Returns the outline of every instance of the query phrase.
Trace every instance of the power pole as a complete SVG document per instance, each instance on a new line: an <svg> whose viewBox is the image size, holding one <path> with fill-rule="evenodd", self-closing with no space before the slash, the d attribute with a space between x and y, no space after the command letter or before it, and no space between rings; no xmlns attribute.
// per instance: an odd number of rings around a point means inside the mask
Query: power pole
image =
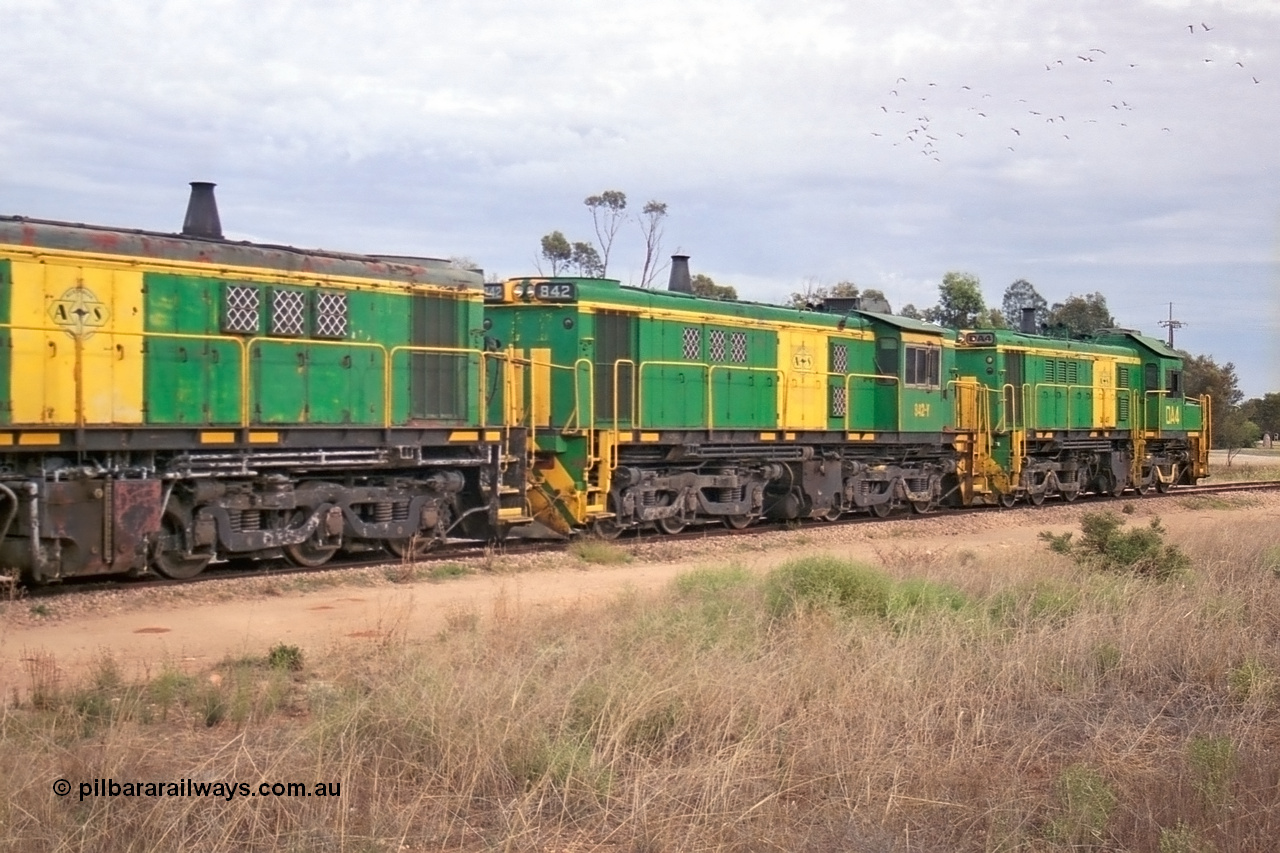
<svg viewBox="0 0 1280 853"><path fill-rule="evenodd" d="M1174 331L1185 326L1184 322L1173 319L1173 302L1169 303L1169 316L1168 320L1160 321L1158 325L1168 328L1168 336L1167 343L1170 349L1174 348Z"/></svg>

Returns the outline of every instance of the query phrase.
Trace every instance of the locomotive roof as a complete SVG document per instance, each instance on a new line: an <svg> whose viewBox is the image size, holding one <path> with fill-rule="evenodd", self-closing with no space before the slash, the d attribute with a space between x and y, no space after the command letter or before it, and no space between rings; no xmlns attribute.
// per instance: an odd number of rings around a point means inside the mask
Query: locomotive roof
<svg viewBox="0 0 1280 853"><path fill-rule="evenodd" d="M1091 339L1077 339L1059 338L1026 333L1009 329L977 329L960 332L960 340L964 345L968 337L975 333L993 335L992 343L982 344L967 343L966 348L981 348L993 346L1008 347L1022 347L1044 351L1051 350L1080 353L1126 354L1133 356L1135 342L1142 347L1155 350L1163 357L1181 358L1179 354L1169 349L1157 340L1143 336L1134 331L1121 329L1109 330Z"/></svg>
<svg viewBox="0 0 1280 853"><path fill-rule="evenodd" d="M514 281L556 281L571 282L577 287L580 301L608 300L630 305L658 305L671 308L691 308L696 305L699 310L728 316L780 322L797 322L851 329L865 328L874 323L881 323L901 330L947 337L952 331L933 324L904 317L861 310L843 312L800 309L789 306L741 300L719 300L687 293L630 286L613 279L586 278L569 276L527 276L511 278Z"/></svg>
<svg viewBox="0 0 1280 853"><path fill-rule="evenodd" d="M49 249L101 253L129 257L200 263L219 266L362 278L480 290L483 285L483 275L479 271L458 269L441 259L398 256L382 256L296 248L289 246L225 240L149 231L35 219L17 216L0 216L0 244Z"/></svg>

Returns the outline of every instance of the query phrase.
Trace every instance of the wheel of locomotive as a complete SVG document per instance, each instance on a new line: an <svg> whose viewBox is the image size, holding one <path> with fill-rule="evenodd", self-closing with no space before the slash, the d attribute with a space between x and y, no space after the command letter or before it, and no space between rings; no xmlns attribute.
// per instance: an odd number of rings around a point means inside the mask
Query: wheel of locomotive
<svg viewBox="0 0 1280 853"><path fill-rule="evenodd" d="M431 536L419 534L406 539L386 540L385 546L389 552L402 559L416 560L425 558L435 545Z"/></svg>
<svg viewBox="0 0 1280 853"><path fill-rule="evenodd" d="M449 527L452 516L448 505L441 503L438 508L438 521L436 527L430 530L421 530L407 539L386 540L385 546L392 554L403 559L414 560L423 559L437 544L436 533L446 531Z"/></svg>
<svg viewBox="0 0 1280 853"><path fill-rule="evenodd" d="M1069 490L1064 489L1060 493L1064 501L1068 503L1074 502L1080 495L1082 484L1078 478L1075 482L1076 488Z"/></svg>
<svg viewBox="0 0 1280 853"><path fill-rule="evenodd" d="M197 576L206 568L212 558L212 554L189 555L186 541L187 521L184 512L170 508L164 514L161 521L161 535L157 540L153 556L153 561L156 571L164 577L177 580L189 579ZM171 547L176 543L178 547ZM166 549L166 545L172 546Z"/></svg>
<svg viewBox="0 0 1280 853"><path fill-rule="evenodd" d="M327 545L314 541L321 530L321 525L317 525L316 531L304 542L284 546L284 552L286 556L294 565L305 568L316 568L328 562L338 550L339 545ZM306 509L298 509L290 520L291 524L304 524L310 513Z"/></svg>
<svg viewBox="0 0 1280 853"><path fill-rule="evenodd" d="M892 510L892 505L891 501L884 501L879 503L871 504L870 509L872 513L875 517L883 519L889 516Z"/></svg>
<svg viewBox="0 0 1280 853"><path fill-rule="evenodd" d="M910 502L912 510L915 514L921 515L930 513L935 508L932 502L927 500L918 501L914 500Z"/></svg>
<svg viewBox="0 0 1280 853"><path fill-rule="evenodd" d="M1172 469L1172 473L1168 482L1163 481L1157 476L1155 480L1155 486L1157 491L1162 494L1166 493L1172 488L1177 480L1178 474L1178 466L1175 464Z"/></svg>
<svg viewBox="0 0 1280 853"><path fill-rule="evenodd" d="M1154 481L1140 482L1135 482L1133 487L1136 494L1140 497L1146 497L1157 485L1159 481Z"/></svg>
<svg viewBox="0 0 1280 853"><path fill-rule="evenodd" d="M753 523L756 517L746 514L741 515L735 515L723 516L723 521L726 527L735 530L741 530L745 529Z"/></svg>
<svg viewBox="0 0 1280 853"><path fill-rule="evenodd" d="M838 505L834 504L826 510L816 516L820 520L828 522L833 522L838 520L843 513L843 509Z"/></svg>
<svg viewBox="0 0 1280 853"><path fill-rule="evenodd" d="M675 535L681 532L685 529L687 522L682 518L678 516L669 516L663 518L657 519L655 523L659 530L669 535Z"/></svg>
<svg viewBox="0 0 1280 853"><path fill-rule="evenodd" d="M1011 508L1016 504L1017 496L1015 492L1004 492L999 495L998 500L999 505L1004 508Z"/></svg>
<svg viewBox="0 0 1280 853"><path fill-rule="evenodd" d="M1046 496L1044 491L1035 492L1033 491L1028 491L1027 498L1031 505L1038 507L1042 505L1045 502Z"/></svg>

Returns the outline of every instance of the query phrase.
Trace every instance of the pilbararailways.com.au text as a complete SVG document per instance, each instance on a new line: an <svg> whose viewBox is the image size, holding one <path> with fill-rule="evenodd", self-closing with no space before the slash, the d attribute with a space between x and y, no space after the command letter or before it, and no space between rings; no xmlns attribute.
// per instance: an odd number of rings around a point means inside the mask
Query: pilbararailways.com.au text
<svg viewBox="0 0 1280 853"><path fill-rule="evenodd" d="M114 779L97 779L79 782L76 787L81 801L89 797L211 797L231 801L239 797L341 797L341 782L262 782L255 787L248 782L199 781L188 779L164 782L127 781L122 783ZM58 779L53 784L54 794L67 797L73 790L72 783L65 779Z"/></svg>

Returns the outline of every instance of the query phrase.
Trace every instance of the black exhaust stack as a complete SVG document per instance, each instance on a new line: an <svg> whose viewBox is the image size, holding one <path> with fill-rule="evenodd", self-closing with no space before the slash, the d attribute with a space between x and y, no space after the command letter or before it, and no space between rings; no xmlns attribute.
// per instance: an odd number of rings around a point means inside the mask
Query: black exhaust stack
<svg viewBox="0 0 1280 853"><path fill-rule="evenodd" d="M688 262L690 256L677 254L671 256L671 267L668 291L693 294Z"/></svg>
<svg viewBox="0 0 1280 853"><path fill-rule="evenodd" d="M1035 307L1023 307L1021 311L1019 331L1024 334L1037 334L1036 316L1037 310Z"/></svg>
<svg viewBox="0 0 1280 853"><path fill-rule="evenodd" d="M223 239L222 231L214 193L215 182L190 182L191 193L182 231L184 236L218 239Z"/></svg>

